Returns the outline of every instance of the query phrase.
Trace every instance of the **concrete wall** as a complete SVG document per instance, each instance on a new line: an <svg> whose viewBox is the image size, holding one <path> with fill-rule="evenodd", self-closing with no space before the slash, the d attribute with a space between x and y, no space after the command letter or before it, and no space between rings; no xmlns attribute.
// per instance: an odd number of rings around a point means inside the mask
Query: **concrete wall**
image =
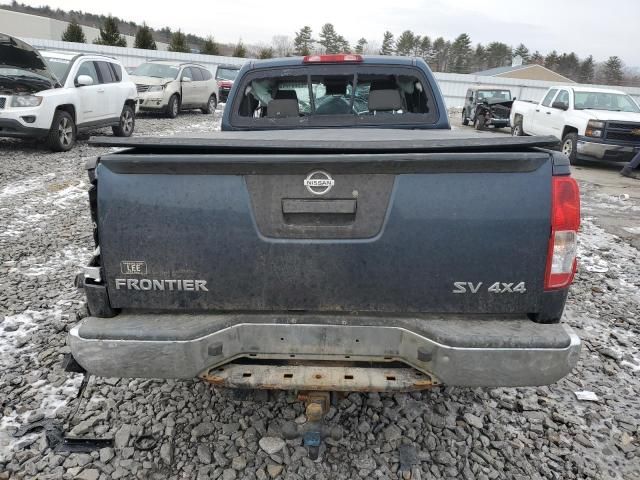
<svg viewBox="0 0 640 480"><path fill-rule="evenodd" d="M449 108L463 106L466 94L468 88L483 86L496 86L510 89L513 96L519 99L539 101L548 88L555 85L584 86L576 83L556 82L533 80L516 79L501 77L489 77L464 74L442 73L436 72L435 76L445 99L445 102ZM624 91L634 97L636 102L640 103L640 87L623 87L600 85L588 85L593 87L614 89Z"/></svg>
<svg viewBox="0 0 640 480"><path fill-rule="evenodd" d="M118 47L66 42L36 38L21 37L19 38L40 50L48 50L65 51L83 53L97 53L114 57L120 60L125 67L135 67L149 60L172 60L198 63L208 67L213 71L216 65L223 64L232 64L241 65L247 60L242 58L207 55L138 49L125 47Z"/></svg>
<svg viewBox="0 0 640 480"><path fill-rule="evenodd" d="M68 25L68 22L52 19L45 17L10 11L0 8L0 32L17 37L35 37L42 39L59 41ZM82 27L88 43L92 43L95 39L99 38L99 29L82 25ZM135 38L131 36L124 35L128 47L133 47ZM159 50L167 50L168 44L156 41L156 45Z"/></svg>

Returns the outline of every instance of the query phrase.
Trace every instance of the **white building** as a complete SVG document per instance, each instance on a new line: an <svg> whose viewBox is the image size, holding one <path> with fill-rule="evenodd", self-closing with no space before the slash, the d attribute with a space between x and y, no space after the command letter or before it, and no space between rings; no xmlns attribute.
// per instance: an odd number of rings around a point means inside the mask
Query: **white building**
<svg viewBox="0 0 640 480"><path fill-rule="evenodd" d="M47 40L61 40L63 32L67 29L69 22L57 20L41 16L33 15L2 9L0 5L0 32L13 36L23 38L37 38ZM95 39L99 38L99 29L92 27L81 25L88 43L92 43ZM133 47L135 39L133 36L123 35L127 42L127 47ZM166 51L168 47L167 43L156 42L157 49Z"/></svg>

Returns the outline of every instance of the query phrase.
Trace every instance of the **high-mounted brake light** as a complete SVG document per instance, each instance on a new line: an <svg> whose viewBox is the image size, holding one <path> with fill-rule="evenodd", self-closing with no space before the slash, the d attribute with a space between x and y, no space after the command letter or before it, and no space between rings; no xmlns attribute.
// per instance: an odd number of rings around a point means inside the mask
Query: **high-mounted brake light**
<svg viewBox="0 0 640 480"><path fill-rule="evenodd" d="M552 227L549 241L544 290L550 290L564 288L572 283L576 271L577 263L576 259L577 253L577 234L580 222L580 204L579 189L577 183L573 178L566 176L554 176L552 182L552 206L551 217Z"/></svg>
<svg viewBox="0 0 640 480"><path fill-rule="evenodd" d="M303 63L357 63L363 61L363 57L358 54L329 54L325 55L308 55L303 58Z"/></svg>

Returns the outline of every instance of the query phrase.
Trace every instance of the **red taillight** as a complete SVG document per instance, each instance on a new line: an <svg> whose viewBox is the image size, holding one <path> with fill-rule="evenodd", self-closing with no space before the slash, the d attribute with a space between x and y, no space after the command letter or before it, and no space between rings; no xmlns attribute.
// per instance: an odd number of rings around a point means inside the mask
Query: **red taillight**
<svg viewBox="0 0 640 480"><path fill-rule="evenodd" d="M552 227L549 241L547 263L545 277L545 290L564 288L571 284L576 271L577 237L580 221L580 204L579 189L577 183L573 178L566 176L554 176L552 180L552 206L551 217Z"/></svg>
<svg viewBox="0 0 640 480"><path fill-rule="evenodd" d="M363 61L363 57L358 54L328 54L326 55L309 55L304 57L303 60L304 63L357 63Z"/></svg>

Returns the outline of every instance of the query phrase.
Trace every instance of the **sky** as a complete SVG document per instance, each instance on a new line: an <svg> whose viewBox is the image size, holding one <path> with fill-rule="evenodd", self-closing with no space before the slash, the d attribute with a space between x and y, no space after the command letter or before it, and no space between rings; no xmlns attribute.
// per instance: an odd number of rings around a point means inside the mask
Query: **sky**
<svg viewBox="0 0 640 480"><path fill-rule="evenodd" d="M560 52L576 52L581 58L591 54L600 62L612 55L620 56L627 66L640 66L640 48L634 39L640 17L640 0L542 0L513 2L488 0L381 0L353 1L323 0L318 2L281 0L272 3L261 0L182 0L176 1L120 0L18 0L34 6L46 4L53 8L81 10L99 14L110 14L138 23L144 22L155 28L168 27L204 36L213 35L218 42L235 43L240 38L248 44L268 44L273 36L283 34L291 36L304 25L311 25L316 37L323 23L333 23L337 32L354 44L361 36L379 45L384 31L389 30L397 36L406 29L433 38L440 36L451 40L464 31L469 34L474 44L501 41L514 46L523 43L532 51L539 50L544 54L554 49ZM161 5L171 5L170 10ZM0 4L11 2L0 0Z"/></svg>

